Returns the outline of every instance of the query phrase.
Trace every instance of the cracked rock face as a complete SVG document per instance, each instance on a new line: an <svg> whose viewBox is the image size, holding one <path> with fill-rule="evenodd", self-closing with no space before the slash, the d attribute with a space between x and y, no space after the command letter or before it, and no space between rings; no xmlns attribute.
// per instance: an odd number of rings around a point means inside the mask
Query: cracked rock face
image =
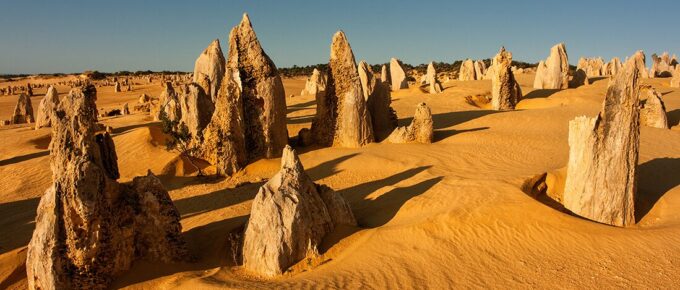
<svg viewBox="0 0 680 290"><path fill-rule="evenodd" d="M564 43L559 43L551 48L550 55L545 61L541 61L538 66L537 69L533 87L537 89L567 89L569 82L569 66L567 53Z"/></svg>
<svg viewBox="0 0 680 290"><path fill-rule="evenodd" d="M253 29L248 15L244 14L241 22L230 31L229 50L226 72L223 77L215 105L215 111L203 133L203 138L198 154L215 166L219 175L230 175L244 168L248 163L261 158L273 158L279 156L289 140L286 124L286 106L283 85L276 66L263 50ZM321 75L317 72L317 78Z"/></svg>
<svg viewBox="0 0 680 290"><path fill-rule="evenodd" d="M327 87L326 93L317 98L317 114L312 124L312 132L316 143L326 146L353 147L359 147L374 141L373 128L364 96L353 53L344 33L340 31L334 35L331 49Z"/></svg>
<svg viewBox="0 0 680 290"><path fill-rule="evenodd" d="M41 199L37 212L36 225L28 250L26 265L29 289L106 289L114 276L128 269L134 260L140 258L164 262L176 261L185 258L187 254L185 244L181 237L179 214L159 180L150 173L146 176L136 178L129 184L120 184L115 180L119 177L116 153L112 137L106 132L96 132L97 125L96 90L92 84L82 88L74 89L59 104L52 120L51 163L53 182Z"/></svg>
<svg viewBox="0 0 680 290"><path fill-rule="evenodd" d="M21 93L17 101L11 121L11 124L18 124L31 123L35 121L33 109L30 97L26 93Z"/></svg>
<svg viewBox="0 0 680 290"><path fill-rule="evenodd" d="M564 206L575 214L602 223L617 226L627 226L635 223L635 201L637 177L636 167L638 160L640 120L639 115L639 91L638 80L640 76L638 69L644 62L641 55L637 54L626 62L624 67L609 84L602 110L598 116L590 118L584 116L578 117L569 123L569 142L570 150L567 176L563 198Z"/></svg>
<svg viewBox="0 0 680 290"><path fill-rule="evenodd" d="M492 81L492 99L491 101L492 109L497 110L514 110L515 106L522 97L521 87L515 78L511 68L512 58L512 54L501 47L499 53L494 57L492 66L494 67Z"/></svg>
<svg viewBox="0 0 680 290"><path fill-rule="evenodd" d="M225 72L225 59L218 39L214 39L211 43L200 55L195 62L195 65L193 75L193 82L201 86L206 94L211 97L212 102L214 102L221 84L221 82Z"/></svg>
<svg viewBox="0 0 680 290"><path fill-rule="evenodd" d="M646 99L640 111L640 121L641 125L646 126L663 129L669 129L665 106L660 94L654 88L650 86L645 86L641 91L641 95L646 95Z"/></svg>
<svg viewBox="0 0 680 290"><path fill-rule="evenodd" d="M305 258L306 254L317 247L325 236L332 231L336 226L341 224L355 226L356 221L349 206L343 197L326 186L315 184L306 173L294 150L287 145L283 152L280 171L261 187L253 201L250 217L245 230L243 248L243 259L244 267L250 271L266 277L272 277L282 274L292 265Z"/></svg>
<svg viewBox="0 0 680 290"><path fill-rule="evenodd" d="M286 124L286 107L285 94L282 81L275 65L262 48L253 29L248 15L245 13L240 24L232 29L230 36L228 61L227 66L235 77L234 79L240 88L241 100L243 108L243 121L248 161L256 160L260 158L272 158L280 156L282 151L288 140L288 134Z"/></svg>

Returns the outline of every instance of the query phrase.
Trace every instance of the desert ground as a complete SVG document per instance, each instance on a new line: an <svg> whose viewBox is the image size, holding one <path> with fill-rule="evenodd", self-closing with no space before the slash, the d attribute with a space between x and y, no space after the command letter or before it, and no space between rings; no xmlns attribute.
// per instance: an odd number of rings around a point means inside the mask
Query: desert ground
<svg viewBox="0 0 680 290"><path fill-rule="evenodd" d="M516 74L524 96L513 111L494 111L466 103L465 96L490 94L491 80L443 82L444 92L430 95L416 85L392 93L392 107L397 111L400 126L409 124L417 103L426 102L432 111L435 129L433 144L407 144L373 143L357 149L312 146L296 149L307 172L316 181L344 194L358 222L358 227L341 227L325 238L318 257L301 261L284 274L274 279L260 279L235 266L228 234L242 229L250 213L251 202L259 187L279 169L279 159L263 159L248 165L245 170L230 178L200 177L173 152L166 150L160 123L147 114L135 113L130 115L100 118L100 122L112 128L122 183L150 170L161 178L181 215L182 233L195 260L167 265L140 260L110 286L115 289L213 289L222 288L301 289L324 288L342 289L545 288L677 288L680 275L680 89L669 87L668 78L641 79L663 95L671 130L641 127L638 173L639 177L635 225L625 229L606 225L563 212L521 190L525 180L543 172L561 172L569 158L568 122L578 116L596 116L601 109L609 78L594 78L589 86L560 90L533 90L534 73ZM25 261L39 200L52 181L49 160L50 127L35 130L30 125L0 126L0 269L0 289L27 289ZM309 127L315 114L316 103L313 96L300 96L306 78L283 78L286 93L288 133L292 138L303 127ZM157 97L161 90L160 82L135 86L132 92L114 93L112 86L97 88L97 106L101 109L120 108L125 102L134 103L142 93ZM9 119L18 96L0 96L0 119ZM46 90L35 88L32 100L35 109ZM69 93L67 86L56 86L60 96ZM27 80L18 80L9 85L23 85ZM46 78L42 83L58 81Z"/></svg>

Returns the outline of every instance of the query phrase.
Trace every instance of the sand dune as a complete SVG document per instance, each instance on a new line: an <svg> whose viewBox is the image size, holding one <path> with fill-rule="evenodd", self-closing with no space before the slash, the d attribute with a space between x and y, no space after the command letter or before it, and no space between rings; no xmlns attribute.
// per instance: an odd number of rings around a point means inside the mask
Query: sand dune
<svg viewBox="0 0 680 290"><path fill-rule="evenodd" d="M532 89L533 74L520 74L516 76L525 95L515 111L499 112L472 106L465 101L465 96L490 93L491 81L448 81L441 94L430 95L415 87L392 93L393 105L398 114L400 126L408 124L418 103L426 102L432 110L435 132L433 145L376 143L357 149L311 147L298 149L302 162L313 179L343 193L353 210L360 227L338 229L325 240L319 258L302 261L282 277L264 281L235 268L227 235L244 226L250 212L250 204L259 186L279 169L279 160L259 160L232 179L199 178L172 152L166 151L158 122L140 114L102 119L104 124L112 127L123 182L149 170L161 176L182 216L183 231L196 262L163 266L141 261L114 282L113 288L140 289L190 288L197 289L228 288L296 289L307 288L365 288L390 289L475 287L532 288L596 288L665 288L680 282L680 210L680 90L668 87L668 79L643 79L663 94L672 130L642 127L639 166L639 221L634 227L623 229L595 223L561 212L521 191L523 181L542 172L558 170L566 166L568 155L568 121L579 115L594 116L600 111L608 79L598 79L590 86L558 91ZM4 186L0 194L0 288L25 289L25 248L31 236L38 199L51 182L48 151L50 128L37 130L24 126L0 128L0 183ZM304 85L304 78L284 79L287 98L289 135L295 136L300 128L309 127L316 110L313 96L298 96ZM162 88L157 84L136 86L134 92L114 93L112 86L99 89L98 107L117 108L126 102L133 104L142 92L156 97ZM16 97L0 97L0 119L9 119ZM33 97L34 105L42 97ZM62 95L67 88L58 88Z"/></svg>

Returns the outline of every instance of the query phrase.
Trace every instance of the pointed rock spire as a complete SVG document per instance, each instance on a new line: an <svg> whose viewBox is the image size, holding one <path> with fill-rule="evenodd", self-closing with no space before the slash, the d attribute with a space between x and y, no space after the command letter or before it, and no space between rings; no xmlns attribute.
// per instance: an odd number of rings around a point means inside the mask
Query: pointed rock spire
<svg viewBox="0 0 680 290"><path fill-rule="evenodd" d="M52 115L56 110L59 103L59 98L57 90L54 86L50 86L47 91L45 97L40 101L38 109L37 116L35 124L35 130L43 127L50 127Z"/></svg>
<svg viewBox="0 0 680 290"><path fill-rule="evenodd" d="M312 124L312 133L317 143L327 146L358 147L365 145L374 141L373 129L370 117L366 104L353 53L344 33L340 31L333 36L330 56L328 81L326 94L317 98L317 115Z"/></svg>
<svg viewBox="0 0 680 290"><path fill-rule="evenodd" d="M306 173L295 151L287 145L282 154L280 171L261 187L253 201L250 217L245 230L243 246L243 262L245 269L266 277L272 277L282 274L288 267L305 258L306 254L319 246L323 238L338 225L356 226L356 221L350 208L342 195L323 185L315 184Z"/></svg>
<svg viewBox="0 0 680 290"><path fill-rule="evenodd" d="M221 85L221 81L225 72L225 59L218 39L214 39L210 44L200 55L195 62L193 77L193 82L201 86L206 94L211 97L212 102L214 103L219 89Z"/></svg>
<svg viewBox="0 0 680 290"><path fill-rule="evenodd" d="M501 47L498 54L494 57L492 66L494 67L492 81L492 99L491 101L492 109L497 110L514 110L516 104L518 103L522 96L520 85L516 80L512 71L511 65L512 61L512 53L506 51L504 47Z"/></svg>

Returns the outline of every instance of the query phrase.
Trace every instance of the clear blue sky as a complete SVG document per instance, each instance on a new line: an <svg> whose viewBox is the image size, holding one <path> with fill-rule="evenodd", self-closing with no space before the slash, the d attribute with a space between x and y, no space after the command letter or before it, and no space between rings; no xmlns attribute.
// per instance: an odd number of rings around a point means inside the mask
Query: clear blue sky
<svg viewBox="0 0 680 290"><path fill-rule="evenodd" d="M240 21L243 12L248 12L264 49L279 67L324 63L328 61L330 40L334 32L341 29L346 32L358 60L364 59L371 63L384 63L394 56L412 64L425 63L432 60L449 62L466 58L490 58L502 44L513 53L514 59L535 62L546 57L551 45L565 41L571 64L575 64L579 56L601 56L608 60L612 57L630 55L639 48L649 54L666 50L680 54L680 42L678 16L680 0L654 1L652 5L644 1L467 1L461 4L450 1L321 1L152 1L0 0L0 74L23 73L78 72L89 69L109 72L123 70L192 70L195 58L215 38L219 38L226 51L229 30Z"/></svg>

